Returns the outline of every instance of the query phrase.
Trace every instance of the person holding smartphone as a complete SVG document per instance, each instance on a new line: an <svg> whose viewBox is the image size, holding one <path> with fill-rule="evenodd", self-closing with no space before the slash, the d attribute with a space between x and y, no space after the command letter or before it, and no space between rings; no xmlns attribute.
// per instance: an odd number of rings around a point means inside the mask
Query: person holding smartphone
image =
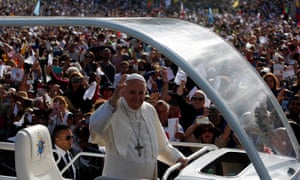
<svg viewBox="0 0 300 180"><path fill-rule="evenodd" d="M68 109L68 105L64 97L62 96L57 96L53 98L52 109L49 115L48 129L49 129L50 134L52 134L56 126L60 125L61 124L67 125L68 116L72 114Z"/></svg>

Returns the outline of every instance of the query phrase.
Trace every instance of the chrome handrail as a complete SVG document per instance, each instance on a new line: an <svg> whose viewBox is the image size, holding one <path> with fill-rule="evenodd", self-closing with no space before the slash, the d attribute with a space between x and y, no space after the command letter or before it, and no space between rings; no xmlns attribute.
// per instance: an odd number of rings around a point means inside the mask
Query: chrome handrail
<svg viewBox="0 0 300 180"><path fill-rule="evenodd" d="M56 164L58 164L60 162L61 158L61 157L57 149L52 149L53 153L56 153L58 158L55 160Z"/></svg>
<svg viewBox="0 0 300 180"><path fill-rule="evenodd" d="M194 153L187 157L188 162L189 162L197 158L203 154L208 152L211 151L218 149L217 147L212 145L213 146L210 145L206 146L205 146L200 149ZM180 168L182 164L179 162L175 164L167 169L164 174L162 178L162 180L167 180L171 173Z"/></svg>
<svg viewBox="0 0 300 180"><path fill-rule="evenodd" d="M210 146L215 149L218 149L218 147L214 144L196 143L190 142L179 142L173 141L169 143L173 145L173 146L180 147L189 147L202 148L208 146Z"/></svg>
<svg viewBox="0 0 300 180"><path fill-rule="evenodd" d="M15 143L5 142L0 142L0 150L4 150L13 151L15 150Z"/></svg>
<svg viewBox="0 0 300 180"><path fill-rule="evenodd" d="M81 152L77 154L76 155L72 160L71 158L70 162L62 169L61 174L62 174L77 160L80 156L84 156L99 157L104 158L105 154L96 153L86 152Z"/></svg>

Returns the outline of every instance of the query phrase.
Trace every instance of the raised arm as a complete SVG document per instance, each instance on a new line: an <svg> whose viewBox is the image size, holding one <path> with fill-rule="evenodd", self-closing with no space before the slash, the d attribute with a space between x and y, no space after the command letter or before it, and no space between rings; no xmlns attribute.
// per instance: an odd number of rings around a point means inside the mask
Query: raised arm
<svg viewBox="0 0 300 180"><path fill-rule="evenodd" d="M90 119L89 128L90 126L90 131L95 133L97 134L101 134L105 132L109 125L109 119L115 111L116 110L119 99L121 97L121 93L122 89L127 85L125 83L126 75L123 75L110 100L106 102L101 106L91 115Z"/></svg>

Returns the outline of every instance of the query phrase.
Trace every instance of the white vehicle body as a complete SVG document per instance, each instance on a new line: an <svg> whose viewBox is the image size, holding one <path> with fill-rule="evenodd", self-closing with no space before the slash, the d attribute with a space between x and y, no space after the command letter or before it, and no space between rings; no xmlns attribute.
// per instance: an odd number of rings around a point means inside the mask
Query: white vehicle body
<svg viewBox="0 0 300 180"><path fill-rule="evenodd" d="M192 23L176 19L162 18L90 18L86 17L82 18L70 17L0 17L0 26L90 26L106 28L123 32L148 44L156 48L163 54L180 67L206 94L210 99L218 108L240 141L245 151L233 149L219 149L211 151L196 160L180 172L177 179L261 179L267 180L272 179L300 179L299 146L294 134L278 102L262 79L251 65L246 61L242 55L223 39L208 29ZM243 168L238 167L234 170L217 174L212 174L202 169L211 163L217 162L220 156L228 153L231 152L230 156L233 161L229 162L222 161L223 164L233 164L232 167L244 165L238 163L234 157L245 157L239 153L245 153L250 160L250 164ZM278 129L284 130L285 134L279 142L286 142L280 146L276 134ZM275 154L267 154L262 152L265 146L271 149ZM14 179L15 177L0 177L0 179ZM18 176L17 179L23 179Z"/></svg>

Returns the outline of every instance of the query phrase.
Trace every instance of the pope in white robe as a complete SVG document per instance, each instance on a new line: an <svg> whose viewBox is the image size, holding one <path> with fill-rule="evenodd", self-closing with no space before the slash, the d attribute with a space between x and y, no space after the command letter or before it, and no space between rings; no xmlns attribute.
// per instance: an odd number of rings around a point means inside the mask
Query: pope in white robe
<svg viewBox="0 0 300 180"><path fill-rule="evenodd" d="M94 112L90 118L90 131L92 141L106 147L106 152L103 172L103 176L146 179L157 179L157 159L169 165L174 164L179 161L186 165L187 161L186 158L175 148L170 144L161 125L155 109L152 105L144 101L146 89L146 84L144 79L141 75L135 74L123 76L111 99L105 103Z"/></svg>

